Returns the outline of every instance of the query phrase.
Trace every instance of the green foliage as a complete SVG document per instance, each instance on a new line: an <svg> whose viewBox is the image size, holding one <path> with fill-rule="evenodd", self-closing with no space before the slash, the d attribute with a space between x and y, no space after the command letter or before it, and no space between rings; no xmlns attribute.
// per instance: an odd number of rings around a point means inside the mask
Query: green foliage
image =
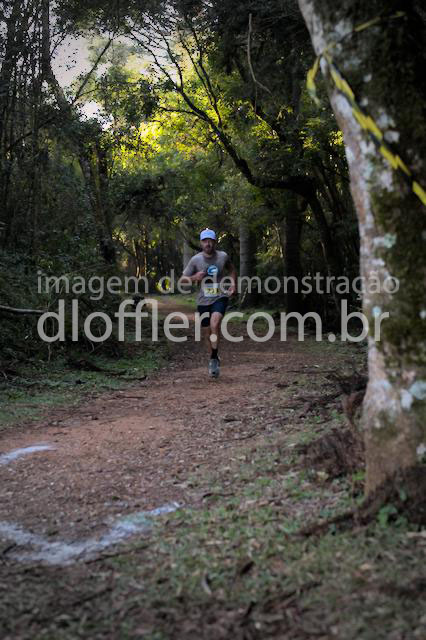
<svg viewBox="0 0 426 640"><path fill-rule="evenodd" d="M33 421L43 416L50 407L77 405L88 396L114 389L123 389L148 375L164 364L168 356L166 345L161 341L154 350L148 340L132 345L130 332L127 341L120 353L113 356L105 352L101 354L85 353L68 350L52 360L48 361L34 349L22 364L16 360L17 353L10 349L5 355L12 355L16 358L3 375L0 384L0 429L9 427L23 419ZM84 357L82 364L85 368L77 368L80 356Z"/></svg>
<svg viewBox="0 0 426 640"><path fill-rule="evenodd" d="M221 244L238 268L241 226L247 228L252 241L252 275L282 277L285 273L310 274L339 268L342 275L357 275L357 228L350 198L341 134L328 107L318 113L305 92L305 76L313 58L308 34L294 0L269 4L216 1L210 4L190 3L122 3L118 14L103 3L58 3L53 10L57 27L70 36L89 36L90 64L100 63L89 75L79 75L60 99L53 83L43 87L32 113L30 94L37 91L36 77L29 80L21 99L23 118L16 136L40 121L30 144L20 142L9 156L1 149L0 190L5 199L0 221L6 223L2 237L5 271L21 282L21 273L10 266L15 256L25 267L33 294L15 295L0 287L2 303L46 308L53 300L34 295L35 273L101 275L109 270L146 276L153 291L159 277L181 269L184 237L196 251L200 226L218 228ZM320 222L297 189L270 186L285 179L308 182L314 189L340 265L331 265L324 249ZM287 250L290 218L297 221L297 254L291 263ZM83 115L86 101L98 103L99 114L89 119ZM311 297L310 306L327 314L328 302ZM114 307L113 299L106 299L95 307L110 314ZM285 297L263 301L279 307L287 304ZM86 313L94 309L91 301L86 299ZM29 53L23 48L19 54L23 60ZM118 37L125 30L127 39Z"/></svg>

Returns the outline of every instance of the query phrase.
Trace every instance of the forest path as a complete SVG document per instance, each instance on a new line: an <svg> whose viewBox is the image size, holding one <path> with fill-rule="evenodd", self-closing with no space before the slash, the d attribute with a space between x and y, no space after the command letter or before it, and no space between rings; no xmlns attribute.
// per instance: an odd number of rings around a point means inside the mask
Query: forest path
<svg viewBox="0 0 426 640"><path fill-rule="evenodd" d="M219 380L208 380L205 345L194 342L192 323L187 342L176 345L174 358L170 364L134 387L106 393L82 403L79 407L52 410L34 426L4 432L0 441L0 481L2 497L0 504L0 547L9 559L42 561L51 564L65 564L94 554L147 527L150 517L179 506L196 505L209 490L209 486L195 492L191 489L190 475L201 470L209 471L227 463L249 439L254 444L278 429L297 430L297 419L303 419L307 398L297 401L300 377L307 374L311 380L331 370L333 358L328 347L320 351L311 337L308 342L298 342L295 336L280 342L279 327L269 342L259 343L249 340L243 324L234 325L230 332L244 337L241 343L221 343L222 372ZM193 313L175 304L162 301L160 307L162 314L177 310L184 311L193 322Z"/></svg>

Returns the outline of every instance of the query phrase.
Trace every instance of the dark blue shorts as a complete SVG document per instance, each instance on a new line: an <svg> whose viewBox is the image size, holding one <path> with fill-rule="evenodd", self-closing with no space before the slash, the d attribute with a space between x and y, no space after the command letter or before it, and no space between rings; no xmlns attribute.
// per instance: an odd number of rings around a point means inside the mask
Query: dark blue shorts
<svg viewBox="0 0 426 640"><path fill-rule="evenodd" d="M201 321L201 327L209 327L210 323L211 314L214 312L218 312L224 315L228 304L228 298L222 297L224 298L220 298L213 303L208 305L198 305L197 310L200 314L200 315L207 312L209 315L208 317L204 317Z"/></svg>

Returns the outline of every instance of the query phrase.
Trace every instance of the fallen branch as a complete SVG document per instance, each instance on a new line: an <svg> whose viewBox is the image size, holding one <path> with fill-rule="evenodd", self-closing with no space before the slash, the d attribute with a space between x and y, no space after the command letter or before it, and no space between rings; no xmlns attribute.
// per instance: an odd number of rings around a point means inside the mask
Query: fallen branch
<svg viewBox="0 0 426 640"><path fill-rule="evenodd" d="M251 46L252 24L252 12L249 15L249 21L247 39L247 60L250 73L254 83L266 91L271 94L270 89L264 85L256 78L253 67L251 57Z"/></svg>
<svg viewBox="0 0 426 640"><path fill-rule="evenodd" d="M329 394L322 397L317 397L312 400L305 411L304 416L311 412L315 409L320 407L324 408L327 404L338 398L342 395L341 391L335 393Z"/></svg>
<svg viewBox="0 0 426 640"><path fill-rule="evenodd" d="M13 308L8 306L2 305L0 305L0 312L6 312L15 315L41 315L46 312L43 310L25 309L17 308Z"/></svg>
<svg viewBox="0 0 426 640"><path fill-rule="evenodd" d="M210 497L231 497L235 495L235 493L233 492L224 493L222 492L208 492L204 494L203 494L201 498L203 500Z"/></svg>
<svg viewBox="0 0 426 640"><path fill-rule="evenodd" d="M44 623L53 621L61 615L67 610L77 607L92 601L112 591L112 586L108 586L93 593L83 596L78 599L66 604L61 607L62 610L53 612L52 615L40 616L41 617L35 616L28 623Z"/></svg>
<svg viewBox="0 0 426 640"><path fill-rule="evenodd" d="M150 545L149 543L143 543L133 547L129 549L124 550L122 549L116 552L104 554L102 554L94 558L89 559L84 561L84 564L92 564L112 558L121 556L128 555L137 551L148 548Z"/></svg>
<svg viewBox="0 0 426 640"><path fill-rule="evenodd" d="M219 440L213 441L216 442L231 442L243 440L251 438L256 436L259 435L258 432L255 432L248 435L240 437L228 439Z"/></svg>
<svg viewBox="0 0 426 640"><path fill-rule="evenodd" d="M1 552L2 554L3 557L18 545L15 543L11 543Z"/></svg>
<svg viewBox="0 0 426 640"><path fill-rule="evenodd" d="M146 396L142 396L126 395L121 395L118 397L126 399L132 399L145 400L146 398Z"/></svg>
<svg viewBox="0 0 426 640"><path fill-rule="evenodd" d="M317 374L321 375L327 373L334 373L334 370L317 369L315 370L303 370L305 369L294 370L286 369L285 372L287 373L291 373L312 374Z"/></svg>
<svg viewBox="0 0 426 640"><path fill-rule="evenodd" d="M67 363L72 367L79 370L88 371L93 371L107 374L113 376L126 376L127 371L115 371L105 368L100 367L94 363L89 361L85 359L76 360L72 358L68 358ZM145 374L141 377L126 377L127 380L140 381L145 380L147 376Z"/></svg>

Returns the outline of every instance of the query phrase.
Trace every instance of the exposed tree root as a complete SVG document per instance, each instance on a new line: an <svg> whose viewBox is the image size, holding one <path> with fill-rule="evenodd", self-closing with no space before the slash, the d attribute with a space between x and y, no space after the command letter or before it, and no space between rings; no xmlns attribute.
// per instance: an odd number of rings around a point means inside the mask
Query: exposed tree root
<svg viewBox="0 0 426 640"><path fill-rule="evenodd" d="M410 523L426 526L426 465L419 465L405 470L400 470L368 496L365 500L357 509L349 511L323 523L317 523L300 531L300 535L307 537L314 535L320 535L326 533L329 529L333 525L338 532L361 526L365 526L375 519L380 510L388 504L395 508L389 517L389 521L398 517L405 516Z"/></svg>
<svg viewBox="0 0 426 640"><path fill-rule="evenodd" d="M316 440L308 444L299 446L297 452L303 455L303 463L304 467L319 469L326 472L330 477L334 478L339 476L353 473L364 466L364 446L361 438L358 433L348 428L342 429L334 428Z"/></svg>

